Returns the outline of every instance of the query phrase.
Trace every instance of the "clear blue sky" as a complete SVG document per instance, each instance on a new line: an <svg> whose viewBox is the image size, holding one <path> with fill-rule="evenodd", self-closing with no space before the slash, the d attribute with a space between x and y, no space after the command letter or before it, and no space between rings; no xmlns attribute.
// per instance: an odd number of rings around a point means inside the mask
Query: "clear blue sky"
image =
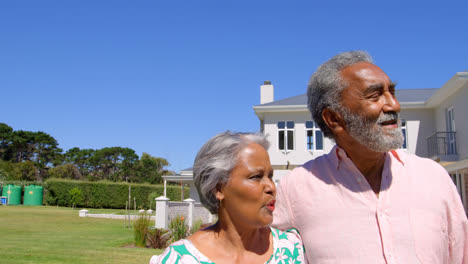
<svg viewBox="0 0 468 264"><path fill-rule="evenodd" d="M388 1L384 4L379 1L171 1L81 1L0 1L0 122L6 123L16 130L43 131L57 139L61 148L99 148L117 146L133 148L139 156L144 152L167 159L171 164L169 169L177 171L191 166L198 150L211 136L224 131L259 131L259 122L251 106L259 104L259 85L265 80L271 80L275 86L275 100L305 93L308 78L320 64L338 52L359 49L367 50L392 79L398 81L398 88L439 88L458 71L468 70L468 1Z"/></svg>

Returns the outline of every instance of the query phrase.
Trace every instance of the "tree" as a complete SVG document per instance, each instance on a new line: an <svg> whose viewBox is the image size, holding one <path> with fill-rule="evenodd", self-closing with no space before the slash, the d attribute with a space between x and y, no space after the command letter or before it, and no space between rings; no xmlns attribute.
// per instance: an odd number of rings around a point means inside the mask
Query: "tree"
<svg viewBox="0 0 468 264"><path fill-rule="evenodd" d="M166 159L158 157L153 157L147 153L143 153L138 163L138 174L136 179L132 179L133 182L146 182L154 184L158 183L162 183L162 175L164 175L168 172L164 168L170 164Z"/></svg>
<svg viewBox="0 0 468 264"><path fill-rule="evenodd" d="M73 164L77 167L79 171L82 176L88 176L93 170L93 166L90 159L94 154L96 150L90 149L81 149L77 147L70 149L64 154L65 163L68 163Z"/></svg>
<svg viewBox="0 0 468 264"><path fill-rule="evenodd" d="M128 181L130 175L135 173L134 169L135 164L138 160L138 155L135 154L134 150L128 148L116 147L109 148L105 148L95 151L94 155L90 158L90 162L93 168L93 173L100 179L104 179L114 181Z"/></svg>
<svg viewBox="0 0 468 264"><path fill-rule="evenodd" d="M62 153L62 149L58 148L58 143L53 137L46 133L40 131L34 133L34 161L42 167L53 165L57 165L63 162Z"/></svg>
<svg viewBox="0 0 468 264"><path fill-rule="evenodd" d="M27 161L32 161L37 171L35 174L37 179L41 179L47 176L47 169L52 166L62 163L62 150L58 147L58 143L53 137L46 133L42 132L33 132L20 130L18 131L13 131L13 129L4 123L0 123L0 158L6 161L10 161L20 163Z"/></svg>
<svg viewBox="0 0 468 264"><path fill-rule="evenodd" d="M0 159L7 160L7 155L8 145L10 144L10 140L11 134L13 131L13 130L10 126L6 125L8 124L0 123Z"/></svg>
<svg viewBox="0 0 468 264"><path fill-rule="evenodd" d="M33 159L39 171L40 178L46 178L47 174L46 172L48 168L52 166L56 166L63 162L62 149L58 148L58 143L53 137L46 133L38 131L34 133L34 138L33 145L34 143L33 154Z"/></svg>
<svg viewBox="0 0 468 264"><path fill-rule="evenodd" d="M9 179L14 180L18 180L31 181L38 180L38 171L32 161L23 161L25 162L18 163L10 162L11 169L10 172Z"/></svg>
<svg viewBox="0 0 468 264"><path fill-rule="evenodd" d="M18 163L25 161L31 161L33 158L35 145L34 147L35 136L34 132L20 130L18 131L13 131L10 135L10 143L8 147L12 155L11 160Z"/></svg>

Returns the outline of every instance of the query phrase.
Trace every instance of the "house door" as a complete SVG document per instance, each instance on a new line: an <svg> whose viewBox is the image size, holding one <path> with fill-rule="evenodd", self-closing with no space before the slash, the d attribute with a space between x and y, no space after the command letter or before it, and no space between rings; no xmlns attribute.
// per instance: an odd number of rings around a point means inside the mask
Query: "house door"
<svg viewBox="0 0 468 264"><path fill-rule="evenodd" d="M451 107L447 109L447 111L446 122L448 135L447 136L447 154L456 154L456 149L455 132L455 124L454 109L455 108Z"/></svg>

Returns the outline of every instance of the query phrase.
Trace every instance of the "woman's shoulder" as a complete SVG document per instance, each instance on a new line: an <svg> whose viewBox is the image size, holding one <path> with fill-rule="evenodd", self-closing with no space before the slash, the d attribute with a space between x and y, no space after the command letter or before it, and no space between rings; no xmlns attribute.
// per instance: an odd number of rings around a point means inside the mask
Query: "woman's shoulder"
<svg viewBox="0 0 468 264"><path fill-rule="evenodd" d="M272 257L268 263L270 264L281 263L307 263L305 257L303 244L302 239L299 233L296 229L289 229L284 231L271 227L272 235L273 235L274 251Z"/></svg>
<svg viewBox="0 0 468 264"><path fill-rule="evenodd" d="M283 240L290 241L291 243L300 242L302 245L302 239L298 231L294 228L288 229L283 231L273 227L270 227L274 238L277 240Z"/></svg>
<svg viewBox="0 0 468 264"><path fill-rule="evenodd" d="M160 255L155 255L150 259L150 264L174 264L172 263L187 264L198 263L205 264L211 264L212 262L207 259L198 251L188 239L183 239L178 241L177 241L172 244Z"/></svg>

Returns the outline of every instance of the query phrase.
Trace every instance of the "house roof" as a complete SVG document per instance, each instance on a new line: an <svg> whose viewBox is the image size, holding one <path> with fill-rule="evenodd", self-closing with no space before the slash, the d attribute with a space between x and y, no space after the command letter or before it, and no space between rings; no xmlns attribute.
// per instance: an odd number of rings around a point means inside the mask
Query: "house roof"
<svg viewBox="0 0 468 264"><path fill-rule="evenodd" d="M396 96L400 103L409 103L420 102L422 103L428 100L438 89L436 88L425 88L421 89L396 89ZM267 103L256 106L280 106L307 105L307 94L299 95Z"/></svg>
<svg viewBox="0 0 468 264"><path fill-rule="evenodd" d="M425 88L421 89L397 89L396 92L396 96L398 100L400 103L421 102L425 102L439 89L437 88Z"/></svg>
<svg viewBox="0 0 468 264"><path fill-rule="evenodd" d="M275 101L269 103L261 104L261 106L277 106L296 105L306 105L307 103L307 95L305 94L301 94L303 95L299 95Z"/></svg>

